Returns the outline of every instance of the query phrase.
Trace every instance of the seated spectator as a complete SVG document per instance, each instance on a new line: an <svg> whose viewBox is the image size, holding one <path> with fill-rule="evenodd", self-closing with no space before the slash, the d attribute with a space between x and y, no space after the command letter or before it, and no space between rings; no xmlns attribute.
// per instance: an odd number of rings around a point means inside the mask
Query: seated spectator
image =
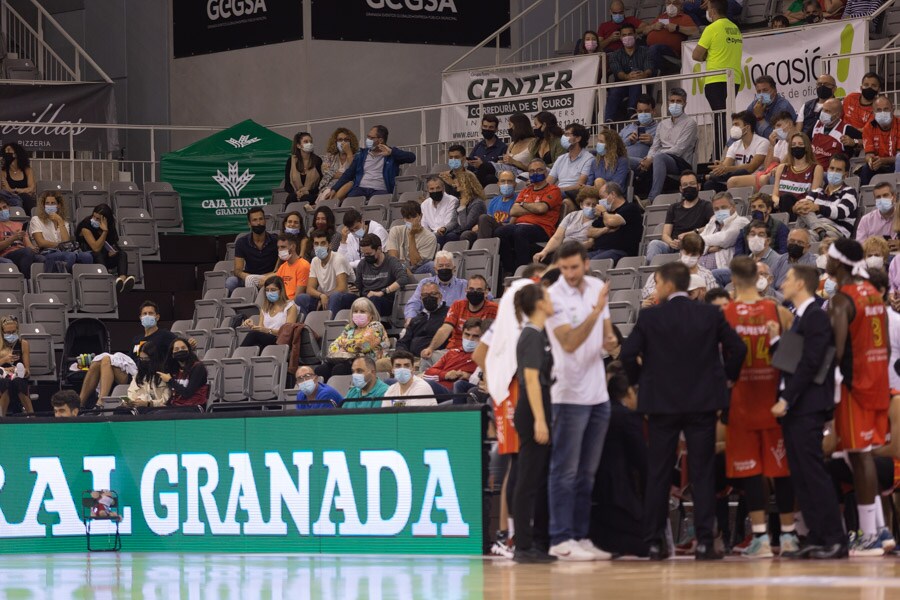
<svg viewBox="0 0 900 600"><path fill-rule="evenodd" d="M394 377L397 381L385 391L384 395L386 399L382 401L382 407L401 406L433 406L438 403L433 397L434 392L430 385L418 376L413 375L414 363L414 356L406 351L398 350L393 353L391 363ZM401 397L413 397L408 400L402 400Z"/></svg>
<svg viewBox="0 0 900 600"><path fill-rule="evenodd" d="M509 213L517 197L515 189L515 176L512 171L501 171L498 178L500 193L490 200L485 214L479 216L477 224L467 231L463 231L460 237L471 244L477 239L484 239L494 237L495 232L500 226L514 222Z"/></svg>
<svg viewBox="0 0 900 600"><path fill-rule="evenodd" d="M605 190L606 198L601 198L597 207L598 214L587 234L593 241L589 255L590 259L612 259L615 263L624 256L637 256L643 232L643 218L640 207L634 202L627 202L624 190L617 184L610 182L601 189L601 195Z"/></svg>
<svg viewBox="0 0 900 600"><path fill-rule="evenodd" d="M340 178L324 193L323 200L334 196L340 199L349 196L364 196L368 199L377 194L393 193L395 180L399 174L401 165L416 162L415 154L387 145L389 132L387 128L381 125L376 125L369 130L366 141L366 147L357 152L351 164ZM352 182L353 186L345 193L345 185Z"/></svg>
<svg viewBox="0 0 900 600"><path fill-rule="evenodd" d="M685 13L689 15L697 25L701 27L710 23L709 15L705 14L708 4L702 0L685 0L683 7ZM727 0L725 11L723 15L729 20L736 24L740 24L743 5L737 0Z"/></svg>
<svg viewBox="0 0 900 600"><path fill-rule="evenodd" d="M888 182L881 182L874 187L873 192L875 203L875 210L871 210L860 218L856 232L856 240L861 243L871 237L878 237L884 239L896 240L897 233L894 229L896 200L896 196L893 185Z"/></svg>
<svg viewBox="0 0 900 600"><path fill-rule="evenodd" d="M790 23L787 17L783 15L775 15L772 19L769 26L770 29L781 29L789 27Z"/></svg>
<svg viewBox="0 0 900 600"><path fill-rule="evenodd" d="M846 184L845 179L849 173L849 158L843 153L833 155L826 174L828 184L823 188L814 189L805 199L794 204L793 210L797 217L797 226L808 229L816 241L826 238L845 238L850 236L855 222L859 203L856 189Z"/></svg>
<svg viewBox="0 0 900 600"><path fill-rule="evenodd" d="M620 134L626 148L630 168L636 169L642 159L646 157L652 145L657 129L657 123L654 119L654 111L656 107L656 103L652 96L645 94L638 97L635 109L635 121L626 125Z"/></svg>
<svg viewBox="0 0 900 600"><path fill-rule="evenodd" d="M818 0L804 0L803 6L804 20L804 24L814 24L821 23L824 19L822 8L819 4Z"/></svg>
<svg viewBox="0 0 900 600"><path fill-rule="evenodd" d="M547 178L551 185L556 185L567 198L566 204L570 209L574 209L574 205L571 201L575 199L580 188L588 183L588 178L593 162L593 157L585 148L588 142L590 135L586 128L579 124L571 124L566 127L561 143L566 150L565 154L556 159Z"/></svg>
<svg viewBox="0 0 900 600"><path fill-rule="evenodd" d="M705 297L707 293L706 283L702 276L698 274L691 274L688 289L688 296L691 300L698 301L702 301Z"/></svg>
<svg viewBox="0 0 900 600"><path fill-rule="evenodd" d="M510 171L516 176L528 169L528 162L533 158L532 149L536 140L530 119L524 114L519 112L511 115L509 119L509 131L510 143L501 160L493 163L498 178L503 171Z"/></svg>
<svg viewBox="0 0 900 600"><path fill-rule="evenodd" d="M636 41L636 27L626 24L620 30L623 47L611 53L609 58L610 64L610 71L613 81L620 82L632 82L651 77L654 71L650 53L646 46L637 46ZM638 96L643 92L643 85L638 83L634 85L611 87L607 89L607 96L604 117L606 123L620 121L623 100L627 99L626 108L630 111L634 110Z"/></svg>
<svg viewBox="0 0 900 600"><path fill-rule="evenodd" d="M816 266L816 256L810 252L810 237L808 231L804 229L792 229L788 235L787 244L787 252L779 257L771 269L773 280L774 289L779 290L786 277L788 271L795 265L805 265Z"/></svg>
<svg viewBox="0 0 900 600"><path fill-rule="evenodd" d="M457 241L463 238L464 235L474 233L477 238L477 231L479 222L481 218L486 212L486 201L480 198L475 198L465 203L461 200L456 212L456 229L452 231L448 231L438 239L443 239L445 243L451 241Z"/></svg>
<svg viewBox="0 0 900 600"><path fill-rule="evenodd" d="M549 168L559 157L566 153L561 141L564 131L559 127L556 115L548 111L543 111L536 114L533 120L533 132L535 137L531 144L530 151L531 157L543 160Z"/></svg>
<svg viewBox="0 0 900 600"><path fill-rule="evenodd" d="M433 258L438 248L438 243L434 233L424 226L425 219L423 213L424 203L421 207L416 201L407 201L401 208L401 215L405 223L391 228L385 250L391 256L398 259L412 273L424 273L433 274L434 270ZM445 200L441 202L450 202L450 200Z"/></svg>
<svg viewBox="0 0 900 600"><path fill-rule="evenodd" d="M819 120L814 124L811 140L814 155L819 165L826 170L832 157L839 152L850 154L854 153L858 145L857 141L862 138L862 134L844 121L841 101L833 98L825 101L819 115Z"/></svg>
<svg viewBox="0 0 900 600"><path fill-rule="evenodd" d="M440 178L436 176L427 181L426 188L428 195L421 204L419 211L421 218L421 226L438 238L438 245L443 245L447 240L448 233L456 233L458 229L457 210L460 205L460 200L456 197L447 193L444 184ZM414 203L418 206L418 202L410 201Z"/></svg>
<svg viewBox="0 0 900 600"><path fill-rule="evenodd" d="M267 278L264 284L264 298L259 316L255 323L252 319L248 319L243 322L242 327L252 328L240 345L245 347L257 346L261 352L266 346L275 345L280 328L285 324L297 322L297 306L286 293L285 283L281 277L276 275Z"/></svg>
<svg viewBox="0 0 900 600"><path fill-rule="evenodd" d="M768 151L760 169L750 175L733 176L727 179L728 189L743 187L752 187L756 193L765 185L773 184L775 179L775 171L785 160L788 154L788 144L787 140L794 127L794 123L790 114L782 112L774 117L775 127L769 137Z"/></svg>
<svg viewBox="0 0 900 600"><path fill-rule="evenodd" d="M797 115L797 119L796 123L802 133L805 133L811 140L813 137L813 128L818 120L825 101L834 98L834 92L837 86L836 81L832 75L823 72L816 80L816 97L805 102Z"/></svg>
<svg viewBox="0 0 900 600"><path fill-rule="evenodd" d="M248 235L242 235L235 239L234 275L227 278L225 286L230 296L237 287L246 287L259 288L266 277L274 273L277 259L277 235L266 232L266 221L265 214L261 207L253 207L247 211L248 225L252 232Z"/></svg>
<svg viewBox="0 0 900 600"><path fill-rule="evenodd" d="M18 320L11 316L5 316L0 321L0 329L2 333L0 340L0 368L2 372L0 379L0 415L17 414L23 412L33 415L34 411L29 393L28 379L30 375L30 350L28 341L20 338Z"/></svg>
<svg viewBox="0 0 900 600"><path fill-rule="evenodd" d="M320 191L319 198L323 197L332 184L339 179L350 166L359 147L358 139L354 133L347 128L339 127L332 134L327 144L325 155L322 159L321 169L322 175L319 184ZM343 192L345 198L353 183L349 182L338 192ZM332 217L332 225L334 220Z"/></svg>
<svg viewBox="0 0 900 600"><path fill-rule="evenodd" d="M396 292L411 280L406 269L398 259L383 252L380 237L370 233L363 237L359 242L362 259L355 268L355 286L360 297L370 300L375 306L378 312L388 316L392 314L394 299ZM345 299L345 304L340 306L338 310L347 307Z"/></svg>
<svg viewBox="0 0 900 600"><path fill-rule="evenodd" d="M772 267L776 265L780 255L772 249L771 245L772 241L769 235L769 229L766 224L760 221L752 221L749 226L749 231L747 235L747 246L749 251L749 255L758 263L764 263Z"/></svg>
<svg viewBox="0 0 900 600"><path fill-rule="evenodd" d="M598 29L599 45L599 49L607 53L615 52L623 47L621 29L627 25L631 27L635 30L642 25L641 21L632 15L626 16L626 12L624 4L621 0L613 0L610 6L611 19L601 24Z"/></svg>
<svg viewBox="0 0 900 600"><path fill-rule="evenodd" d="M467 203L476 198L484 199L484 190L476 175L467 169L466 150L461 144L449 146L447 153L449 170L439 174L438 178L442 183L448 197L457 198L459 203Z"/></svg>
<svg viewBox="0 0 900 600"><path fill-rule="evenodd" d="M874 72L869 72L863 75L859 92L850 92L843 100L844 120L858 131L862 131L865 126L874 119L873 110L874 101L884 87L884 80L880 75Z"/></svg>
<svg viewBox="0 0 900 600"><path fill-rule="evenodd" d="M654 75L670 74L677 71L682 56L682 42L699 34L699 29L691 17L684 13L682 0L666 0L664 12L657 18L646 23L638 28L638 32L645 35L645 40L648 47L652 67ZM666 58L675 59L667 62Z"/></svg>
<svg viewBox="0 0 900 600"><path fill-rule="evenodd" d="M446 320L449 310L449 306L443 298L440 286L432 281L422 283L420 309L413 317L409 318L402 335L396 344L396 349L408 351L418 356L430 343ZM446 342L437 349L442 349L446 346Z"/></svg>
<svg viewBox="0 0 900 600"><path fill-rule="evenodd" d="M887 242L884 238L876 237L871 237L862 244L867 269L876 270L886 270L888 262L890 258L890 250Z"/></svg>
<svg viewBox="0 0 900 600"><path fill-rule="evenodd" d="M641 187L647 189L647 180L652 180L646 199L651 202L661 193L668 175L676 175L691 169L698 138L696 119L683 113L688 95L682 88L674 88L669 91L668 106L669 118L660 121L650 149L647 155L639 164L635 175L642 182Z"/></svg>
<svg viewBox="0 0 900 600"><path fill-rule="evenodd" d="M842 15L844 19L851 19L868 17L878 10L882 3L882 0L847 0Z"/></svg>
<svg viewBox="0 0 900 600"><path fill-rule="evenodd" d="M628 177L630 165L627 151L623 140L615 130L605 129L598 134L595 148L596 152L596 159L590 162L591 168L587 178L587 185L594 186L600 188L608 182L616 183L624 189L628 187Z"/></svg>
<svg viewBox="0 0 900 600"><path fill-rule="evenodd" d="M685 235L699 231L706 226L713 214L713 209L710 203L699 198L699 186L696 174L692 171L686 170L680 175L680 190L682 197L681 201L672 204L668 207L662 233L662 240L652 240L647 247L646 260L648 266L656 255L678 252L681 248L681 243Z"/></svg>
<svg viewBox="0 0 900 600"><path fill-rule="evenodd" d="M282 223L282 233L294 236L297 240L298 248L298 256L302 257L306 259L309 255L308 240L308 234L303 228L303 219L300 213L296 211L292 211L285 216Z"/></svg>
<svg viewBox="0 0 900 600"><path fill-rule="evenodd" d="M30 158L27 151L18 143L8 143L3 148L3 175L0 179L0 190L14 194L19 198L26 215L31 214L32 209L35 208L36 180L30 162Z"/></svg>
<svg viewBox="0 0 900 600"><path fill-rule="evenodd" d="M333 251L337 252L341 242L342 238L341 234L337 231L335 216L330 207L326 206L317 206L313 215L313 224L307 233L307 239L312 240L314 234L317 230L326 233L330 242L329 246ZM312 247L308 245L308 254L307 259L311 261L312 255Z"/></svg>
<svg viewBox="0 0 900 600"><path fill-rule="evenodd" d="M787 240L789 229L787 225L771 216L774 209L774 203L770 195L763 193L756 193L750 197L749 202L751 223L755 221L763 222L767 226L768 237L772 242L772 247L780 254L787 253ZM742 231L735 245L735 256L742 256L750 253L747 244L747 237L751 225L748 224Z"/></svg>
<svg viewBox="0 0 900 600"><path fill-rule="evenodd" d="M137 373L129 385L126 396L122 401L123 405L132 408L151 407L160 408L167 405L171 397L171 389L161 378L159 373L164 369L164 364L156 363L153 358L157 354L153 350L153 343L143 345L138 354Z"/></svg>
<svg viewBox="0 0 900 600"><path fill-rule="evenodd" d="M315 372L326 382L332 375L347 375L351 373L351 366L353 359L362 356L367 356L375 360L381 357L384 345L388 342L388 334L381 322L381 317L375 305L368 298L357 298L351 306L351 317L341 334L329 345L325 362L315 368Z"/></svg>
<svg viewBox="0 0 900 600"><path fill-rule="evenodd" d="M94 207L92 214L76 225L76 238L82 251L91 253L94 263L104 265L109 272L117 275L116 288L119 293L133 290L136 278L128 275L128 258L118 245L119 238L115 218L109 205L102 203ZM6 248L19 248L1 255L14 261L26 278L30 277L30 266L37 256L28 236L24 235ZM0 197L0 231L7 235L6 231L21 231L22 224L3 221L4 200ZM0 241L0 250L5 243Z"/></svg>
<svg viewBox="0 0 900 600"><path fill-rule="evenodd" d="M31 265L35 262L43 262L45 259L33 245L30 237L24 227L23 223L11 221L8 201L4 197L0 195L0 245L0 263L13 263L26 279L30 279Z"/></svg>
<svg viewBox="0 0 900 600"><path fill-rule="evenodd" d="M705 244L701 236L692 231L682 237L680 248L680 259L689 269L692 275L696 274L701 276L705 282L707 291L719 287L712 272L699 264L700 258L705 250ZM658 303L658 298L656 292L656 277L650 277L641 292L643 306L651 306Z"/></svg>
<svg viewBox="0 0 900 600"><path fill-rule="evenodd" d="M80 408L80 400L78 394L73 390L62 390L53 394L51 401L55 418L69 418L78 416Z"/></svg>
<svg viewBox="0 0 900 600"><path fill-rule="evenodd" d="M773 286L774 277L770 265L764 262L757 263L758 277L756 286L757 290L761 296L771 298L780 304L784 300L783 296L779 290Z"/></svg>
<svg viewBox="0 0 900 600"><path fill-rule="evenodd" d="M551 258L563 243L570 240L576 241L588 248L592 247L594 241L587 235L594 221L599 215L597 208L600 201L600 190L592 185L581 188L576 199L580 210L571 212L564 217L544 248L533 256L534 262L554 262Z"/></svg>
<svg viewBox="0 0 900 600"><path fill-rule="evenodd" d="M705 254L701 257L700 265L711 270L722 269L728 269L731 261L734 256L734 248L743 228L749 224L749 218L738 215L732 195L728 192L718 192L712 200L713 216L700 233L705 245Z"/></svg>
<svg viewBox="0 0 900 600"><path fill-rule="evenodd" d="M307 202L314 203L319 194L320 184L322 176L322 158L315 154L312 135L305 132L299 132L294 135L291 154L286 163L284 178L285 184L284 191L288 194L287 203L296 202Z"/></svg>
<svg viewBox="0 0 900 600"><path fill-rule="evenodd" d="M383 405L381 399L390 387L377 376L376 364L374 360L368 357L360 357L353 360L351 378L352 386L346 395L346 399L340 406L345 409L362 408L379 408ZM369 400L348 401L351 400L364 398Z"/></svg>
<svg viewBox="0 0 900 600"><path fill-rule="evenodd" d="M574 54L577 55L593 54L599 52L599 37L596 32L589 30L584 32L580 41L576 44L576 48Z"/></svg>
<svg viewBox="0 0 900 600"><path fill-rule="evenodd" d="M340 232L340 242L337 251L345 257L352 268L356 268L361 258L360 241L365 235L372 234L378 237L382 245L386 244L388 239L388 231L376 221L371 220L364 223L361 213L355 209L351 209L342 216L343 227Z"/></svg>
<svg viewBox="0 0 900 600"><path fill-rule="evenodd" d="M824 172L823 167L816 163L809 138L803 133L795 133L790 135L789 142L789 153L786 161L776 169L772 197L775 211L788 213L794 218L793 208L796 203L805 198L813 190L821 187L824 179Z"/></svg>
<svg viewBox="0 0 900 600"><path fill-rule="evenodd" d="M763 138L768 138L774 126L774 116L783 112L789 113L795 122L797 117L796 112L788 100L778 93L775 79L768 75L761 75L754 82L756 93L755 97L746 110L756 117L755 132Z"/></svg>
<svg viewBox="0 0 900 600"><path fill-rule="evenodd" d="M71 272L74 263L90 264L94 261L90 252L82 252L72 238L70 226L66 216L67 210L63 196L59 191L51 190L43 193L38 201L37 214L31 218L28 231L44 258L48 262L65 262L67 271Z"/></svg>
<svg viewBox="0 0 900 600"><path fill-rule="evenodd" d="M730 139L734 140L725 150L725 160L714 162L703 188L705 190L725 191L728 187L729 180L733 177L745 176L755 173L763 166L770 144L768 140L755 133L756 119L752 113L748 111L732 114L732 125L730 131Z"/></svg>
<svg viewBox="0 0 900 600"><path fill-rule="evenodd" d="M314 255L310 268L305 292L296 296L294 301L304 315L316 310L326 310L331 311L332 319L339 309L337 307L352 302L353 296L349 291L349 279L355 277L355 273L344 256L332 250L329 241L329 235L326 230L316 229L312 235L312 247Z"/></svg>
<svg viewBox="0 0 900 600"><path fill-rule="evenodd" d="M492 320L496 318L498 304L486 299L489 290L486 279L480 275L474 275L468 279L468 287L466 295L466 299L457 301L451 305L444 323L438 330L431 342L420 354L422 359L432 359L434 352L446 344L448 350L458 349L462 347L463 329L466 322L471 318L478 318L482 320Z"/></svg>
<svg viewBox="0 0 900 600"><path fill-rule="evenodd" d="M558 222L563 200L561 190L547 180L548 169L546 162L540 159L533 159L529 165L529 176L531 183L523 189L510 209L509 215L516 221L496 228L495 234L500 240L500 256L502 269L511 275L520 266L528 263L537 250L537 243L548 241Z"/></svg>
<svg viewBox="0 0 900 600"><path fill-rule="evenodd" d="M209 395L208 373L206 367L198 358L194 352L188 340L178 337L172 343L168 355L164 372L159 372L158 376L171 389L171 395L168 403L169 407L198 407L201 411L205 410Z"/></svg>
<svg viewBox="0 0 900 600"><path fill-rule="evenodd" d="M863 142L866 159L866 163L859 172L861 185L868 185L876 174L894 173L896 156L900 147L900 121L894 117L894 107L887 95L879 95L874 102L874 119L863 128Z"/></svg>
<svg viewBox="0 0 900 600"><path fill-rule="evenodd" d="M498 138L499 119L493 115L484 115L482 119L482 140L477 143L469 154L466 162L468 170L475 174L480 184L484 186L497 182L497 175L492 163L499 162L507 151L507 144Z"/></svg>
<svg viewBox="0 0 900 600"><path fill-rule="evenodd" d="M284 290L288 300L294 300L296 296L305 293L310 273L310 263L299 255L297 237L289 234L280 234L277 241L278 256L281 263L275 274L283 280Z"/></svg>
<svg viewBox="0 0 900 600"><path fill-rule="evenodd" d="M342 395L334 388L319 380L313 369L308 366L300 366L295 374L298 388L298 393L296 399L299 403L295 406L299 409L323 409L340 407L343 401Z"/></svg>
<svg viewBox="0 0 900 600"><path fill-rule="evenodd" d="M155 364L163 365L167 359L170 346L175 339L175 335L169 331L160 329L158 325L160 317L158 304L149 300L142 303L139 309L140 322L143 328L143 335L134 338L131 357L118 354L103 354L95 358L85 376L80 394L81 403L84 407L96 390L98 397L108 397L114 385L129 383L130 378L138 372L135 362L145 344L152 343L147 350Z"/></svg>
<svg viewBox="0 0 900 600"><path fill-rule="evenodd" d="M422 379L436 381L442 386L455 393L465 393L464 391L455 389L455 384L459 382L467 382L468 378L475 372L477 366L473 359L472 354L477 346L484 329L483 320L476 318L470 318L463 324L462 347L457 349L449 350L431 367L424 371Z"/></svg>
<svg viewBox="0 0 900 600"><path fill-rule="evenodd" d="M404 306L404 314L407 328L411 319L420 313L423 307L422 295L427 284L435 284L439 289L440 297L448 306L453 303L466 297L467 287L467 280L456 277L456 266L453 254L447 251L439 251L435 254L434 263L435 275L421 280L412 296Z"/></svg>

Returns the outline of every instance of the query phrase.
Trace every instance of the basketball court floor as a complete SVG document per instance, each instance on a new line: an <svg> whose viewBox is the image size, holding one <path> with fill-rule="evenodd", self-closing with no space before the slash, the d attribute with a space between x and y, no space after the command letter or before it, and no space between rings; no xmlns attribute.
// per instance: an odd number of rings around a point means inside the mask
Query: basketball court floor
<svg viewBox="0 0 900 600"><path fill-rule="evenodd" d="M124 554L6 555L0 558L0 599L162 599L231 600L280 599L288 600L349 599L474 599L507 600L602 598L606 600L756 600L767 599L814 600L883 600L900 597L900 562L893 558L825 562L751 561L735 558L716 563L699 563L687 558L658 563L625 560L608 563L558 563L551 565L516 565L508 561L470 557L420 557L194 554Z"/></svg>

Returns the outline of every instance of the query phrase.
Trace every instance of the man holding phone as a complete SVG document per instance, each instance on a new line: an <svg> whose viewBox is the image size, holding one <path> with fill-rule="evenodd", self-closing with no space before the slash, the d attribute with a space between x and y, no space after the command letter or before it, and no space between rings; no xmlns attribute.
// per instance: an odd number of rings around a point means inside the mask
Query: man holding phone
<svg viewBox="0 0 900 600"><path fill-rule="evenodd" d="M474 146L467 159L467 169L475 174L480 183L484 186L497 182L497 174L491 163L500 162L509 147L497 137L499 121L495 115L485 115L482 120L482 140Z"/></svg>
<svg viewBox="0 0 900 600"><path fill-rule="evenodd" d="M636 169L642 160L647 156L656 134L657 124L654 118L656 103L653 97L647 94L643 94L638 97L635 107L635 121L626 126L621 132L621 136L625 144L631 169Z"/></svg>

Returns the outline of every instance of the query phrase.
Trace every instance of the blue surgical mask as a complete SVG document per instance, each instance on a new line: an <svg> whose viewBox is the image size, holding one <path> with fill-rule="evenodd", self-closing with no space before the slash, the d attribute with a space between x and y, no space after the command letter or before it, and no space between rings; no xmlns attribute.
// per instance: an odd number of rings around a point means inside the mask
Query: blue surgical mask
<svg viewBox="0 0 900 600"><path fill-rule="evenodd" d="M365 229L364 227L354 231L353 233L356 237L361 239L365 234Z"/></svg>
<svg viewBox="0 0 900 600"><path fill-rule="evenodd" d="M456 158L452 158L448 160L448 164L451 170L456 170L461 168L462 164L462 163L461 159Z"/></svg>
<svg viewBox="0 0 900 600"><path fill-rule="evenodd" d="M611 208L611 204L609 200L607 199L600 199L599 201L599 205L603 207L608 212Z"/></svg>
<svg viewBox="0 0 900 600"><path fill-rule="evenodd" d="M465 353L472 353L476 348L478 344L478 340L474 340L462 339L462 348Z"/></svg>
<svg viewBox="0 0 900 600"><path fill-rule="evenodd" d="M840 185L843 181L844 177L845 176L841 173L829 171L825 173L829 185L834 186Z"/></svg>
<svg viewBox="0 0 900 600"><path fill-rule="evenodd" d="M412 229L412 223L408 221L406 221L405 224L405 228L408 230Z"/></svg>
<svg viewBox="0 0 900 600"><path fill-rule="evenodd" d="M58 212L58 206L54 205L47 205L43 208L45 208L45 212L48 214L54 214Z"/></svg>
<svg viewBox="0 0 900 600"><path fill-rule="evenodd" d="M301 232L299 228L289 228L285 227L284 232L287 234L293 235L297 235Z"/></svg>
<svg viewBox="0 0 900 600"><path fill-rule="evenodd" d="M560 139L561 144L564 149L567 150L571 147L572 143L570 137L566 135L563 135Z"/></svg>
<svg viewBox="0 0 900 600"><path fill-rule="evenodd" d="M731 214L730 210L725 209L715 211L714 215L717 222L721 224L728 218Z"/></svg>
<svg viewBox="0 0 900 600"><path fill-rule="evenodd" d="M97 220L92 218L91 220L90 218L90 224L92 228L96 228L95 229L100 227L100 222Z"/></svg>
<svg viewBox="0 0 900 600"><path fill-rule="evenodd" d="M786 140L787 138L788 133L785 129L781 128L777 128L774 130L777 136L780 140ZM824 114L828 114L826 113L821 113Z"/></svg>
<svg viewBox="0 0 900 600"><path fill-rule="evenodd" d="M761 102L763 105L767 105L771 104L772 100L771 94L767 93L757 93L755 96L757 101Z"/></svg>
<svg viewBox="0 0 900 600"><path fill-rule="evenodd" d="M824 126L829 126L832 122L832 118L831 114L826 112L824 110L819 113L819 119Z"/></svg>
<svg viewBox="0 0 900 600"><path fill-rule="evenodd" d="M323 246L318 246L314 248L315 256L321 260L325 260L328 255L328 248Z"/></svg>
<svg viewBox="0 0 900 600"><path fill-rule="evenodd" d="M265 293L266 297L269 302L276 302L280 297L280 292L276 291L268 291Z"/></svg>
<svg viewBox="0 0 900 600"><path fill-rule="evenodd" d="M529 175L529 179L531 183L536 184L541 183L546 180L546 173L533 173Z"/></svg>
<svg viewBox="0 0 900 600"><path fill-rule="evenodd" d="M397 381L402 384L406 384L410 381L412 377L412 373L410 369L406 368L394 368L394 375Z"/></svg>
<svg viewBox="0 0 900 600"><path fill-rule="evenodd" d="M831 298L835 294L837 289L837 282L831 279L827 279L824 285L824 291L827 297Z"/></svg>
<svg viewBox="0 0 900 600"><path fill-rule="evenodd" d="M358 373L353 373L351 376L351 382L352 386L356 388L363 389L366 384L365 375Z"/></svg>
<svg viewBox="0 0 900 600"><path fill-rule="evenodd" d="M298 388L300 392L306 396L310 396L315 390L317 384L315 380L306 380L299 384Z"/></svg>
<svg viewBox="0 0 900 600"><path fill-rule="evenodd" d="M599 156L604 156L606 152L606 144L602 142L598 142L596 145L596 154Z"/></svg>
<svg viewBox="0 0 900 600"><path fill-rule="evenodd" d="M3 209L1 210L0 211L0 221L8 221L10 216L10 213L8 209Z"/></svg>
<svg viewBox="0 0 900 600"><path fill-rule="evenodd" d="M586 206L588 207L583 207L582 210L584 217L588 219L593 219L595 215L595 208L592 206Z"/></svg>
<svg viewBox="0 0 900 600"><path fill-rule="evenodd" d="M889 126L893 120L893 113L888 111L884 111L880 112L875 112L875 119L878 125L885 127Z"/></svg>
<svg viewBox="0 0 900 600"><path fill-rule="evenodd" d="M18 340L19 338L18 334L12 333L14 334L4 334L3 336L5 341L10 344L15 344Z"/></svg>
<svg viewBox="0 0 900 600"><path fill-rule="evenodd" d="M683 113L683 105L676 103L669 103L668 108L669 114L674 117L680 117Z"/></svg>
<svg viewBox="0 0 900 600"><path fill-rule="evenodd" d="M653 122L653 117L651 113L637 113L637 118L639 125L646 126Z"/></svg>
<svg viewBox="0 0 900 600"><path fill-rule="evenodd" d="M876 198L875 203L877 210L882 213L886 213L890 211L893 207L893 201L889 198Z"/></svg>
<svg viewBox="0 0 900 600"><path fill-rule="evenodd" d="M612 15L612 19L614 23L619 24L623 23L625 21L625 17L624 14L621 14L617 13Z"/></svg>
<svg viewBox="0 0 900 600"><path fill-rule="evenodd" d="M366 140L365 144L367 149L372 149L374 146L374 142L372 139L366 138Z"/></svg>
<svg viewBox="0 0 900 600"><path fill-rule="evenodd" d="M149 329L157 325L157 317L149 315L143 315L140 320L142 325L145 329Z"/></svg>
<svg viewBox="0 0 900 600"><path fill-rule="evenodd" d="M500 193L503 197L508 197L512 196L515 190L515 186L512 184L503 184L499 185Z"/></svg>

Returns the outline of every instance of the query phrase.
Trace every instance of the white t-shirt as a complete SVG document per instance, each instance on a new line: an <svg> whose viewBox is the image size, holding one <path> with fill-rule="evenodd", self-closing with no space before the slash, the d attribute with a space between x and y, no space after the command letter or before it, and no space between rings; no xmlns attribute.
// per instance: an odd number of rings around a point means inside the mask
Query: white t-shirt
<svg viewBox="0 0 900 600"><path fill-rule="evenodd" d="M599 295L605 284L602 280L588 275L584 278L583 291L570 287L562 277L548 289L556 312L548 321L546 327L553 351L555 384L551 387L552 404L596 405L609 401L603 359L604 321L610 319L609 307L605 308L585 340L575 352L569 353L564 350L555 336L555 330L564 325L576 327L583 322L596 305Z"/></svg>
<svg viewBox="0 0 900 600"><path fill-rule="evenodd" d="M413 376L412 382L409 388L405 393L401 391L401 384L398 382L391 385L384 394L384 397L415 396L423 396L432 395L434 391L428 383L418 376ZM406 406L433 406L437 405L437 401L433 398L423 398L404 401ZM381 407L390 407L400 401L396 400L384 400Z"/></svg>
<svg viewBox="0 0 900 600"><path fill-rule="evenodd" d="M436 232L441 228L448 228L457 220L457 208L459 205L459 201L457 197L444 193L440 202L436 205L430 197L423 201L421 205L422 215L422 226L432 232Z"/></svg>
<svg viewBox="0 0 900 600"><path fill-rule="evenodd" d="M744 147L743 141L739 140L735 141L728 149L725 157L733 159L736 165L748 164L757 155L765 156L768 152L770 144L768 140L756 134L754 134L748 147Z"/></svg>
<svg viewBox="0 0 900 600"><path fill-rule="evenodd" d="M321 260L317 257L313 258L310 269L310 277L315 278L317 283L317 291L328 294L336 289L337 281L337 276L342 273L346 273L349 279L353 277L354 273L345 256L336 252L331 252L327 265L323 265Z"/></svg>
<svg viewBox="0 0 900 600"><path fill-rule="evenodd" d="M584 221L582 210L577 210L566 215L560 223L560 227L564 227L564 241L574 240L580 242L586 242L588 238L588 229L592 226L593 220Z"/></svg>
<svg viewBox="0 0 900 600"><path fill-rule="evenodd" d="M338 253L342 254L347 260L351 268L355 268L360 259L359 240L352 232L347 237L347 241L339 245ZM376 234L380 239L383 247L387 244L388 236L387 230L381 225L375 221L369 221L368 233Z"/></svg>
<svg viewBox="0 0 900 600"><path fill-rule="evenodd" d="M57 225L54 221L43 222L37 215L31 218L29 226L29 234L41 233L45 241L58 244L62 241L59 229ZM70 231L68 222L66 222L66 230Z"/></svg>
<svg viewBox="0 0 900 600"><path fill-rule="evenodd" d="M787 140L781 140L779 139L776 143L773 152L773 159L774 159L780 162L784 162L787 156L789 148Z"/></svg>
<svg viewBox="0 0 900 600"><path fill-rule="evenodd" d="M281 328L286 322L287 314L291 307L294 305L293 302L288 301L282 310L278 312L273 316L264 311L261 313L263 316L263 326L268 329L277 330Z"/></svg>

